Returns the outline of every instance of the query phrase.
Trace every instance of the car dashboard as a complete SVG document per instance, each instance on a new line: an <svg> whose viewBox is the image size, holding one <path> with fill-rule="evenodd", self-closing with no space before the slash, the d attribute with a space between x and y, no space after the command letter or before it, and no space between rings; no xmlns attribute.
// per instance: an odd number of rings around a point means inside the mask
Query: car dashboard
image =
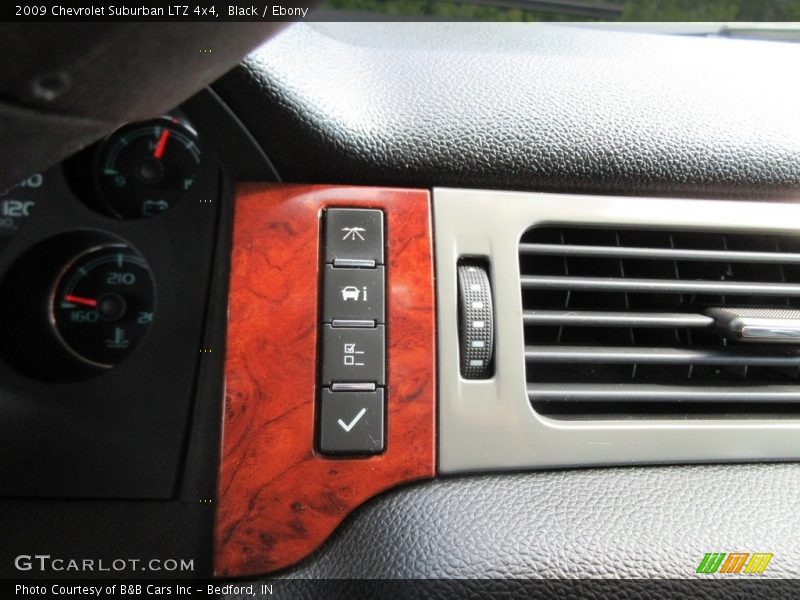
<svg viewBox="0 0 800 600"><path fill-rule="evenodd" d="M291 25L193 97L149 119L130 121L60 162L31 175L0 196L0 417L2 574L8 578L108 577L93 570L20 569L18 556L42 551L57 557L173 559L175 570L125 563L113 576L213 579L225 597L242 597L249 582L299 580L292 592L310 597L353 593L354 580L374 579L376 594L400 594L399 581L428 580L428 595L474 593L473 580L489 579L492 593L509 593L508 580L525 580L531 593L546 591L544 580L667 579L663 592L699 584L709 552L771 556L749 570L766 580L798 577L795 504L800 448L800 317L800 113L796 110L798 46L785 43L623 33L557 25L481 23L317 23Z"/></svg>

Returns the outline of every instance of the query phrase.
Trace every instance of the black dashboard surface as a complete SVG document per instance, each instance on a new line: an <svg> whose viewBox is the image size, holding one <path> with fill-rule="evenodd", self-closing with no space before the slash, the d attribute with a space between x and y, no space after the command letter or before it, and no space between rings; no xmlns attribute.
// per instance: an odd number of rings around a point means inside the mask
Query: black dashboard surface
<svg viewBox="0 0 800 600"><path fill-rule="evenodd" d="M565 26L488 23L321 23L295 25L252 54L246 61L214 86L264 146L285 181L300 182L430 186L707 197L785 198L800 186L800 116L794 72L800 61L800 45L598 31Z"/></svg>
<svg viewBox="0 0 800 600"><path fill-rule="evenodd" d="M771 577L799 578L800 566L787 558L797 550L793 533L800 527L794 496L800 481L800 467L795 464L775 464L589 469L443 479L394 491L369 503L345 523L315 557L285 575L291 578L408 578L521 579L531 577L581 579L598 577L683 579L692 576L704 554L715 549L764 548L776 555L765 574Z"/></svg>

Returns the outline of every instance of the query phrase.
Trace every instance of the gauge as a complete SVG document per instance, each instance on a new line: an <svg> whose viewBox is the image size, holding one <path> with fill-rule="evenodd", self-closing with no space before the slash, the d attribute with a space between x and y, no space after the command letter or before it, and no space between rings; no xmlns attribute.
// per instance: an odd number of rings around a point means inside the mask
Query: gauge
<svg viewBox="0 0 800 600"><path fill-rule="evenodd" d="M94 247L78 255L66 266L54 286L51 303L51 321L57 336L66 348L83 361L101 367L110 367L116 365L130 354L145 335L154 317L154 286L149 268L145 260L125 244L109 244Z"/></svg>
<svg viewBox="0 0 800 600"><path fill-rule="evenodd" d="M152 217L170 208L192 188L199 174L201 153L195 132L185 124L175 119L162 118L142 123L132 124L121 128L103 143L98 153L97 180L101 195L113 215L122 218L135 218Z"/></svg>

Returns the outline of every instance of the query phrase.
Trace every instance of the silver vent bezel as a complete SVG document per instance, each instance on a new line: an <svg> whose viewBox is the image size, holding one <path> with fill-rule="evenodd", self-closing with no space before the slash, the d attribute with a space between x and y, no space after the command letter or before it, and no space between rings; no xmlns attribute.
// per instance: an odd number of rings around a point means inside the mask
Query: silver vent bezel
<svg viewBox="0 0 800 600"><path fill-rule="evenodd" d="M545 225L576 225L720 231L800 235L800 205L789 203L738 201L667 199L466 190L435 188L433 195L438 301L439 409L439 468L442 473L565 466L746 461L755 460L795 460L800 458L800 418L715 418L711 419L561 420L536 414L529 402L526 387L519 263L519 240L530 227ZM459 372L456 282L456 263L461 256L486 257L490 264L495 310L495 377L484 381L461 379Z"/></svg>

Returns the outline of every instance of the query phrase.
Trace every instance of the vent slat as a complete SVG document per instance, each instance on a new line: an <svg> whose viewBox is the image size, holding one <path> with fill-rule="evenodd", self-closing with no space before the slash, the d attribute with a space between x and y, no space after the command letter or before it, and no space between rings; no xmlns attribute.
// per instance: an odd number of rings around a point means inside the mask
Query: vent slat
<svg viewBox="0 0 800 600"><path fill-rule="evenodd" d="M676 327L699 328L710 327L714 322L713 318L699 314L669 313L645 313L601 311L582 311L532 310L523 312L523 320L525 324L534 325L612 327L632 327L643 328L647 327L662 328Z"/></svg>
<svg viewBox="0 0 800 600"><path fill-rule="evenodd" d="M775 296L800 295L800 285L778 283L686 280L609 278L554 276L521 276L521 284L524 289L587 291L618 291L656 293L668 293L718 294Z"/></svg>
<svg viewBox="0 0 800 600"><path fill-rule="evenodd" d="M525 351L526 361L550 363L580 363L603 364L635 363L642 364L713 365L793 367L800 367L800 354L793 352L783 355L761 355L732 353L722 349L689 349L654 347L634 347L628 348L561 346L526 346Z"/></svg>
<svg viewBox="0 0 800 600"><path fill-rule="evenodd" d="M753 403L800 403L800 386L771 385L767 386L716 387L653 385L587 384L529 384L526 389L531 402L637 402L726 403L732 402Z"/></svg>
<svg viewBox="0 0 800 600"><path fill-rule="evenodd" d="M560 244L540 244L522 243L520 247L520 254L535 255L617 258L664 260L701 261L755 263L780 264L800 263L800 253L755 252L743 251L708 250L611 246L596 246Z"/></svg>

